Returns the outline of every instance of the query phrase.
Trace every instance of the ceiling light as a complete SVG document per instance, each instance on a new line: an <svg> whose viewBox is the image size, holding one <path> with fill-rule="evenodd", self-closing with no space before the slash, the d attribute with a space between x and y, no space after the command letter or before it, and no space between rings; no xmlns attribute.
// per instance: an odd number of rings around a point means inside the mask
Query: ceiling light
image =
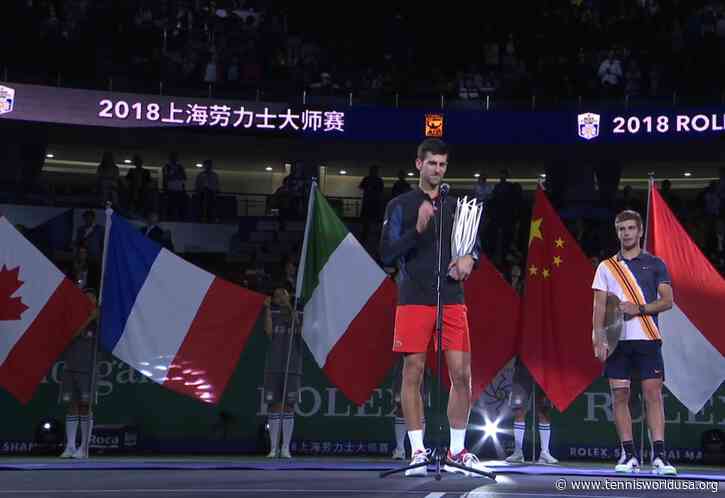
<svg viewBox="0 0 725 498"><path fill-rule="evenodd" d="M340 170L340 175L346 175L347 173L347 171L345 170Z"/></svg>
<svg viewBox="0 0 725 498"><path fill-rule="evenodd" d="M196 166L198 168L202 168L203 166L203 164L201 163L196 163L195 167Z"/></svg>
<svg viewBox="0 0 725 498"><path fill-rule="evenodd" d="M129 159L124 159L124 163L126 164L130 164L133 162Z"/></svg>
<svg viewBox="0 0 725 498"><path fill-rule="evenodd" d="M268 166L264 169L269 172L274 170L273 169L271 166L270 166Z"/></svg>
<svg viewBox="0 0 725 498"><path fill-rule="evenodd" d="M481 176L480 173L476 173L473 175L475 178L479 178Z"/></svg>
<svg viewBox="0 0 725 498"><path fill-rule="evenodd" d="M688 177L692 176L692 173L690 172L684 172L683 176Z"/></svg>
<svg viewBox="0 0 725 498"><path fill-rule="evenodd" d="M414 173L413 172L409 172L408 171L407 176L412 177L414 176Z"/></svg>
<svg viewBox="0 0 725 498"><path fill-rule="evenodd" d="M51 159L55 157L54 154L50 153L48 153L47 155L46 153L46 158L47 158Z"/></svg>

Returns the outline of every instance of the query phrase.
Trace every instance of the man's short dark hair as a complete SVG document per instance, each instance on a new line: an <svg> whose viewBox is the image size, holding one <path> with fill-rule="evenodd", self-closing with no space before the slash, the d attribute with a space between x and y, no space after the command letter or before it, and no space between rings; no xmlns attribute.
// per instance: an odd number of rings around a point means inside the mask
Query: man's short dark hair
<svg viewBox="0 0 725 498"><path fill-rule="evenodd" d="M633 210L624 210L617 215L615 219L615 225L625 221L633 220L636 222L638 229L642 229L643 225L643 222L640 214Z"/></svg>
<svg viewBox="0 0 725 498"><path fill-rule="evenodd" d="M417 149L417 158L422 161L426 158L427 152L435 155L448 155L448 147L446 143L439 139L435 138L429 138L421 142Z"/></svg>

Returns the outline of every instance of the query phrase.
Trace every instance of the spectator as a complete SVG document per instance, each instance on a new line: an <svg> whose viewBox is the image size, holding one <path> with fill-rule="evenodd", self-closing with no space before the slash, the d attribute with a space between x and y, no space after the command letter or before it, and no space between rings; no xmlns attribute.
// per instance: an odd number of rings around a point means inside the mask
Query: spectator
<svg viewBox="0 0 725 498"><path fill-rule="evenodd" d="M703 193L704 209L705 214L708 219L713 219L719 216L721 207L720 196L718 195L719 185L719 180L712 180Z"/></svg>
<svg viewBox="0 0 725 498"><path fill-rule="evenodd" d="M70 277L77 286L81 288L91 287L98 288L100 283L100 260L94 260L90 259L87 247L84 243L80 243L76 248L72 264Z"/></svg>
<svg viewBox="0 0 725 498"><path fill-rule="evenodd" d="M364 177L358 187L363 192L362 199L361 215L363 226L362 236L361 236L363 244L365 244L370 230L371 225L381 222L383 211L383 205L384 181L378 176L379 168L376 164L370 167L368 176Z"/></svg>
<svg viewBox="0 0 725 498"><path fill-rule="evenodd" d="M80 246L84 246L87 251L88 259L94 262L100 262L102 258L103 243L104 237L104 231L102 227L95 223L96 215L94 211L89 209L83 213L83 225L78 228L76 233L75 242L76 252Z"/></svg>
<svg viewBox="0 0 725 498"><path fill-rule="evenodd" d="M159 224L159 218L158 213L152 211L148 213L146 225L140 230L143 235L163 246L166 246L166 239L165 232Z"/></svg>
<svg viewBox="0 0 725 498"><path fill-rule="evenodd" d="M671 210L680 218L682 214L682 204L681 200L671 189L671 183L669 179L667 179L662 182L660 193L663 198L667 203Z"/></svg>
<svg viewBox="0 0 725 498"><path fill-rule="evenodd" d="M406 192L410 191L412 187L410 185L406 180L406 173L402 169L398 171L398 180L394 184L392 188L392 196L393 198Z"/></svg>
<svg viewBox="0 0 725 498"><path fill-rule="evenodd" d="M519 295L523 295L523 286L524 280L521 278L522 274L521 266L517 263L513 263L509 268L507 279L513 288Z"/></svg>
<svg viewBox="0 0 725 498"><path fill-rule="evenodd" d="M474 194L476 198L479 202L482 202L485 206L491 198L494 190L494 186L487 182L487 174L481 174L478 178L476 184L474 188Z"/></svg>
<svg viewBox="0 0 725 498"><path fill-rule="evenodd" d="M277 209L278 219L280 223L280 230L286 221L294 219L296 212L293 196L289 186L290 180L290 176L286 176L283 180L281 185L277 189L272 196L270 200L270 209Z"/></svg>
<svg viewBox="0 0 725 498"><path fill-rule="evenodd" d="M629 96L638 96L641 94L642 76L639 66L635 60L631 60L627 66L625 94Z"/></svg>
<svg viewBox="0 0 725 498"><path fill-rule="evenodd" d="M114 158L113 153L106 150L103 154L102 160L97 169L97 176L100 205L104 208L109 201L113 207L118 208L119 200L118 191L120 172Z"/></svg>
<svg viewBox="0 0 725 498"><path fill-rule="evenodd" d="M715 221L715 227L714 231L708 234L705 248L707 256L715 263L725 259L725 222L722 218Z"/></svg>
<svg viewBox="0 0 725 498"><path fill-rule="evenodd" d="M213 162L210 158L203 162L203 171L197 175L195 184L196 192L199 197L200 208L201 214L200 218L202 222L216 222L216 199L219 192L219 178L217 174L213 169Z"/></svg>
<svg viewBox="0 0 725 498"><path fill-rule="evenodd" d="M179 163L177 151L169 153L169 161L163 166L163 186L167 199L167 207L166 218L172 220L184 220L186 217L186 208L187 198L185 190L185 183L187 179L186 173L184 167Z"/></svg>
<svg viewBox="0 0 725 498"><path fill-rule="evenodd" d="M128 171L125 177L126 188L128 197L128 205L129 211L137 216L145 211L148 195L151 185L151 175L149 170L143 167L144 163L142 157L138 154L133 157L134 168Z"/></svg>
<svg viewBox="0 0 725 498"><path fill-rule="evenodd" d="M213 84L217 83L218 79L219 66L218 63L218 57L216 53L212 53L209 57L208 61L205 66L204 75L204 83L209 84Z"/></svg>
<svg viewBox="0 0 725 498"><path fill-rule="evenodd" d="M509 171L505 169L500 172L499 182L494 188L489 206L490 219L486 225L486 232L485 240L487 253L491 256L495 264L500 267L506 250L510 247L514 239L515 227L517 222L521 199L521 190L520 186L508 181Z"/></svg>
<svg viewBox="0 0 725 498"><path fill-rule="evenodd" d="M599 68L598 73L601 85L605 95L609 96L613 96L617 95L620 89L623 75L621 63L614 50L610 50L607 57L602 62Z"/></svg>
<svg viewBox="0 0 725 498"><path fill-rule="evenodd" d="M633 210L637 212L643 212L642 208L642 204L639 198L635 195L631 185L626 185L622 190L622 194L621 198L617 201L617 205L616 212L620 212L624 210Z"/></svg>

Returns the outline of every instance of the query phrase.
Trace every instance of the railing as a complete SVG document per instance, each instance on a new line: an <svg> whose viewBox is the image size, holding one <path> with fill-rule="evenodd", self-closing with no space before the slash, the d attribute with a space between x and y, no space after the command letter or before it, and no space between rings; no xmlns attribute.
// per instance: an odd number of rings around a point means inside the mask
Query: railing
<svg viewBox="0 0 725 498"><path fill-rule="evenodd" d="M693 96L674 91L670 93L644 97L624 95L618 98L583 95L570 98L541 94L510 96L502 96L495 93L486 93L475 99L463 99L455 95L437 93L433 90L417 94L400 93L393 91L384 92L364 91L335 91L321 93L315 90L295 88L289 81L269 81L258 84L211 84L201 83L197 85L176 84L162 80L156 81L136 80L118 75L89 80L58 72L51 75L18 70L5 66L0 72L3 82L11 82L117 92L168 95L187 97L261 101L308 105L333 105L339 107L358 107L422 108L479 111L522 111L600 108L625 109L652 106L668 107L725 104L725 90L706 95Z"/></svg>
<svg viewBox="0 0 725 498"><path fill-rule="evenodd" d="M77 188L73 189L50 186L46 189L20 193L13 185L0 185L0 204L13 204L60 207L100 208L103 204L100 194L90 189ZM261 194L230 192L220 192L217 197L217 209L219 221L230 222L239 217L276 217L280 215L279 209L275 208L270 200L274 197L269 194ZM148 190L144 196L143 212L156 211L163 221L174 221L177 217L168 215L176 210L170 210L169 196L162 190ZM362 198L331 196L327 199L338 211L343 218L356 218L360 216ZM197 221L200 217L199 213L198 198L194 192L187 192L182 211L186 214L179 221ZM122 212L125 203L121 201Z"/></svg>

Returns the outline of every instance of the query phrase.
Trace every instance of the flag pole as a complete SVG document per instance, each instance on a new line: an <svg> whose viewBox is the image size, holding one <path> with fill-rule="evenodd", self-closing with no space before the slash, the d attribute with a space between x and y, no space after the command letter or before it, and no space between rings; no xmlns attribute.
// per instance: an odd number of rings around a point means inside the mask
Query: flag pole
<svg viewBox="0 0 725 498"><path fill-rule="evenodd" d="M536 395L537 385L532 375L531 388L531 414L532 424L531 428L532 434L532 448L531 461L534 462L536 461L535 454L536 456L537 433L536 429L537 429L538 414L536 401Z"/></svg>
<svg viewBox="0 0 725 498"><path fill-rule="evenodd" d="M532 454L531 458L532 462L536 461L535 455L536 455L537 434L538 412L536 401L536 393L538 385L531 374L531 415L532 425L531 429L532 433ZM544 178L540 176L537 181L537 186L544 192L546 192ZM521 362L522 366L523 362Z"/></svg>
<svg viewBox="0 0 725 498"><path fill-rule="evenodd" d="M313 215L315 192L317 184L314 178L310 186L307 214L299 264L297 270L297 276L292 314L292 326L288 346L286 362L283 380L283 385L281 405L279 414L280 422L280 430L277 431L277 439L273 442L275 450L278 446L280 437L282 437L283 427L283 418L287 402L287 394L289 370L291 361L291 356L294 338L297 333L300 300L300 296L304 282L304 278L307 250L312 217ZM281 452L279 452L277 457L281 458Z"/></svg>
<svg viewBox="0 0 725 498"><path fill-rule="evenodd" d="M108 253L108 241L111 231L111 223L113 212L111 208L111 202L106 202L106 224L103 231L103 255L101 258L101 277L98 292L98 301L97 305L98 311L98 315L96 318L96 332L93 338L93 363L91 366L91 396L93 396L93 405L98 404L98 397L96 391L96 383L97 379L96 372L96 362L98 354L98 344L101 333L101 304L103 304L103 283L106 273L106 256Z"/></svg>
<svg viewBox="0 0 725 498"><path fill-rule="evenodd" d="M644 241L642 246L643 250L647 250L647 243L649 235L649 230L651 211L651 205L652 189L656 188L654 187L654 172L648 172L648 192L646 208L646 222L644 228Z"/></svg>
<svg viewBox="0 0 725 498"><path fill-rule="evenodd" d="M110 231L112 212L110 202L107 202L105 211L106 217L106 222L104 228L104 238L102 254L101 271L96 308L96 324L92 348L90 378L90 397L88 410L89 426L88 434L82 432L82 443L81 447L85 448L86 452L90 452L90 441L93 423L93 406L98 405L97 386L97 361L98 355L99 339L101 332L101 309L106 263L106 258Z"/></svg>
<svg viewBox="0 0 725 498"><path fill-rule="evenodd" d="M101 268L100 282L98 292L97 306L98 314L96 320L96 329L94 337L91 372L91 387L92 405L96 405L98 402L96 389L97 385L97 381L96 366L99 341L101 330L101 308L102 304L107 252L113 211L110 202L107 202L105 211L106 219L104 229L104 237Z"/></svg>
<svg viewBox="0 0 725 498"><path fill-rule="evenodd" d="M655 187L654 182L654 172L648 172L648 192L646 208L646 222L644 228L644 240L642 246L642 250L647 250L647 243L649 235L649 230L651 211L651 203L652 191ZM640 389L640 406L641 404L640 413L641 414L640 421L640 455L643 460L644 458L644 445L646 418L646 404L643 394Z"/></svg>

